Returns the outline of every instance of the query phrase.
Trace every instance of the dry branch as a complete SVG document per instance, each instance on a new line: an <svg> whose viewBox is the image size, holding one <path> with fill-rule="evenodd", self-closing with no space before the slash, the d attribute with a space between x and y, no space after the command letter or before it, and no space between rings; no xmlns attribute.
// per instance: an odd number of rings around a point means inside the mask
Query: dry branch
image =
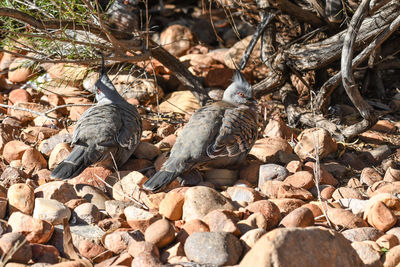
<svg viewBox="0 0 400 267"><path fill-rule="evenodd" d="M376 124L377 118L372 107L364 100L359 91L357 83L355 81L352 70L352 61L354 49L354 43L358 34L358 31L364 18L368 13L369 4L370 0L363 0L353 16L348 27L347 32L345 36L341 60L341 66L342 82L347 94L364 119L360 122L346 128L343 132L345 137L350 138L364 131Z"/></svg>

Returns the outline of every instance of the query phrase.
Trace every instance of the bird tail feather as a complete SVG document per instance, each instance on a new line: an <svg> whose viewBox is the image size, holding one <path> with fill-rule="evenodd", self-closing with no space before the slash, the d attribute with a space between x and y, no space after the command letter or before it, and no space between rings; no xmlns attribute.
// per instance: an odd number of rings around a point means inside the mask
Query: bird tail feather
<svg viewBox="0 0 400 267"><path fill-rule="evenodd" d="M177 178L179 174L178 172L160 171L159 171L150 179L144 183L143 188L150 191L157 191L161 189L171 183L173 180Z"/></svg>
<svg viewBox="0 0 400 267"><path fill-rule="evenodd" d="M89 161L84 148L77 146L75 146L71 153L70 153L66 159L65 159L52 171L51 176L53 178L65 179L69 179L77 176L91 164Z"/></svg>

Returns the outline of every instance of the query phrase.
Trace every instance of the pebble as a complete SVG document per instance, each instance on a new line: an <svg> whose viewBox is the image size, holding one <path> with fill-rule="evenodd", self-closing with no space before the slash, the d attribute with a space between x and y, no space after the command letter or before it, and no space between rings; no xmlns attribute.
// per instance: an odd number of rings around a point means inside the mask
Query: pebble
<svg viewBox="0 0 400 267"><path fill-rule="evenodd" d="M266 230L268 227L268 222L264 215L263 214L259 212L255 212L245 219L237 222L237 226L240 230L240 234L242 235L246 233L255 229L261 229Z"/></svg>
<svg viewBox="0 0 400 267"><path fill-rule="evenodd" d="M203 221L199 219L193 219L195 220L186 221L178 233L176 237L176 240L183 244L185 243L188 236L196 232L210 232L209 226Z"/></svg>
<svg viewBox="0 0 400 267"><path fill-rule="evenodd" d="M185 253L189 260L193 261L200 264L205 264L221 266L224 265L236 265L242 252L242 247L241 243L237 237L230 233L224 232L195 232L188 237L185 243L184 248Z"/></svg>
<svg viewBox="0 0 400 267"><path fill-rule="evenodd" d="M124 209L124 213L126 217L126 219L129 225L134 229L140 230L144 233L147 228L154 222L160 218L160 215L157 213L155 213L138 208L134 206L129 206Z"/></svg>
<svg viewBox="0 0 400 267"><path fill-rule="evenodd" d="M372 227L361 227L359 228L349 229L342 232L343 236L347 239L352 242L371 241L375 241L384 234L384 233Z"/></svg>
<svg viewBox="0 0 400 267"><path fill-rule="evenodd" d="M245 233L240 237L240 241L242 242L243 250L243 255L249 251L255 244L266 232L265 230L260 228L256 228L248 231Z"/></svg>
<svg viewBox="0 0 400 267"><path fill-rule="evenodd" d="M229 196L232 201L240 202L240 201L248 203L252 203L254 202L262 199L262 197L260 193L252 188L241 186L232 186L234 187L230 187L226 190Z"/></svg>
<svg viewBox="0 0 400 267"><path fill-rule="evenodd" d="M110 199L104 192L97 188L93 186L85 184L78 184L74 186L74 188L78 196L79 197L85 199L89 202L94 205L100 210L105 210L105 202Z"/></svg>
<svg viewBox="0 0 400 267"><path fill-rule="evenodd" d="M331 208L327 210L327 215L332 224L337 225L337 226L349 229L361 227L366 227L368 226L366 222L361 218L355 215L350 211L339 208Z"/></svg>
<svg viewBox="0 0 400 267"><path fill-rule="evenodd" d="M351 245L365 265L366 266L382 266L382 264L380 261L380 253L374 249L372 245L365 242L353 242Z"/></svg>
<svg viewBox="0 0 400 267"><path fill-rule="evenodd" d="M72 215L72 219L75 224L95 224L99 222L101 218L101 214L98 208L94 204L90 203L83 203L75 208L73 211Z"/></svg>
<svg viewBox="0 0 400 267"><path fill-rule="evenodd" d="M47 221L54 225L62 224L64 219L70 220L71 215L71 211L67 206L60 202L56 200L52 199L36 198L35 201L35 207L33 211L33 216L34 218Z"/></svg>
<svg viewBox="0 0 400 267"><path fill-rule="evenodd" d="M8 204L10 214L16 211L19 211L26 214L31 215L33 211L35 198L34 197L34 190L29 185L22 183L16 183L18 184L13 184L8 190L7 192Z"/></svg>
<svg viewBox="0 0 400 267"><path fill-rule="evenodd" d="M265 138L257 140L249 153L251 155L255 157L259 160L264 163L277 161L279 158L279 150L289 154L293 153L293 149L286 140L278 137L274 137L272 138Z"/></svg>
<svg viewBox="0 0 400 267"><path fill-rule="evenodd" d="M299 171L287 177L284 181L284 182L289 184L295 187L299 188L303 188L307 190L311 188L315 185L314 180L314 175L311 173L307 171Z"/></svg>
<svg viewBox="0 0 400 267"><path fill-rule="evenodd" d="M287 227L285 228L292 227L305 227L314 225L314 218L313 214L311 210L305 207L299 207L291 212L283 218L280 222L280 226Z"/></svg>
<svg viewBox="0 0 400 267"><path fill-rule="evenodd" d="M73 199L77 199L78 197L72 185L64 181L53 181L55 182L50 182L42 185L38 187L34 190L35 194L35 197L39 198L54 199L60 201L61 203L65 203Z"/></svg>
<svg viewBox="0 0 400 267"><path fill-rule="evenodd" d="M11 228L13 232L18 232L22 233L29 242L34 243L40 243L42 244L47 242L51 237L53 233L54 228L49 222L42 220L34 218L33 217L20 212L13 212L8 219L8 223Z"/></svg>
<svg viewBox="0 0 400 267"><path fill-rule="evenodd" d="M201 219L211 211L216 209L235 210L234 206L230 202L230 201L220 193L214 189L208 187L202 186L197 186L189 188L186 192L183 207L183 214L182 218L186 221L189 221L195 219ZM203 201L206 199L208 201Z"/></svg>
<svg viewBox="0 0 400 267"><path fill-rule="evenodd" d="M202 219L208 225L211 232L228 232L233 234L237 236L240 235L240 231L237 225L238 220L234 213L232 211L228 210L214 210L210 212Z"/></svg>
<svg viewBox="0 0 400 267"><path fill-rule="evenodd" d="M278 223L281 219L281 216L279 208L272 202L268 200L261 200L250 204L250 205L246 207L246 211L247 210L253 213L259 212L264 216L267 221L267 230L273 229L274 227L278 225Z"/></svg>
<svg viewBox="0 0 400 267"><path fill-rule="evenodd" d="M282 181L288 176L288 171L285 167L275 164L265 164L260 166L259 174L258 187L262 188L265 182L269 180L273 180Z"/></svg>
<svg viewBox="0 0 400 267"><path fill-rule="evenodd" d="M174 191L169 191L161 201L159 207L159 213L164 216L168 219L174 221L181 219L183 213L184 195L184 194Z"/></svg>
<svg viewBox="0 0 400 267"><path fill-rule="evenodd" d="M174 240L175 236L175 231L174 227L171 222L165 219L160 219L151 224L146 230L144 235L145 237L145 241L155 244L158 248L162 248L168 245Z"/></svg>
<svg viewBox="0 0 400 267"><path fill-rule="evenodd" d="M354 249L352 249L350 242L344 238L341 234L331 230L318 227L308 227L306 228L280 228L273 230L262 236L240 262L239 267L246 267L250 266L254 267L269 266L322 266L326 267L345 266L356 266L360 267L364 265Z"/></svg>
<svg viewBox="0 0 400 267"><path fill-rule="evenodd" d="M14 232L10 233L7 233L3 234L0 238L0 248L3 255L9 254L11 255L10 260L10 261L15 262L28 264L27 263L31 260L32 256L32 249L29 243L26 239L22 233ZM15 248L18 244L22 244L23 243L19 249L15 251L14 252Z"/></svg>
<svg viewBox="0 0 400 267"><path fill-rule="evenodd" d="M303 131L301 133L298 137L298 141L299 140L294 149L294 152L303 160L307 159L310 153L315 158L315 147L318 146L319 158L322 159L328 155L337 151L337 145L335 141L327 130L320 128L311 128ZM315 145L314 139L317 143Z"/></svg>
<svg viewBox="0 0 400 267"><path fill-rule="evenodd" d="M134 230L127 230L122 229L106 234L103 238L104 247L109 250L116 254L119 254L127 249L132 242L137 241L144 241L144 237L142 233L140 231Z"/></svg>

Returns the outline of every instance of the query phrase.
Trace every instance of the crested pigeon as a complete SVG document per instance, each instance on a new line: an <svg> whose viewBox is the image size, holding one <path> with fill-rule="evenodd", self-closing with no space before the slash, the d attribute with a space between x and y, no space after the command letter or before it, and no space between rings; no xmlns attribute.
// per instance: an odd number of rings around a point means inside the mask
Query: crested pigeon
<svg viewBox="0 0 400 267"><path fill-rule="evenodd" d="M118 166L123 165L131 156L140 141L142 130L141 118L136 108L125 100L117 91L108 77L104 64L104 58L102 58L102 68L100 76L95 85L95 91L97 103L82 114L77 123L74 130L72 140L73 150L52 172L50 177L64 179L69 179L78 175L89 166L95 163L104 166L109 167L113 166L114 162Z"/></svg>
<svg viewBox="0 0 400 267"><path fill-rule="evenodd" d="M256 141L258 132L256 106L256 102L253 98L253 89L238 70L233 76L233 82L225 91L222 100L203 107L195 112L180 133L175 144L171 150L170 156L157 173L150 179L144 183L143 188L152 191L157 191L161 189L185 172L195 167L204 166L217 168L230 167L235 167L243 161Z"/></svg>

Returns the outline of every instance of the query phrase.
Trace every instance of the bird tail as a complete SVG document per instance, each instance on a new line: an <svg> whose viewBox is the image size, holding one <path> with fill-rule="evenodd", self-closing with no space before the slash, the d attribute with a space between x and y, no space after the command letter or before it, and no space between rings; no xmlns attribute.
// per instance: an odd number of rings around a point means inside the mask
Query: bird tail
<svg viewBox="0 0 400 267"><path fill-rule="evenodd" d="M154 175L154 176L144 183L143 188L150 191L157 191L161 189L169 184L180 175L179 174L178 172L160 171Z"/></svg>
<svg viewBox="0 0 400 267"><path fill-rule="evenodd" d="M69 179L77 176L87 168L91 163L88 159L84 147L76 146L72 151L65 160L64 160L52 171L51 176L53 178L65 179Z"/></svg>

